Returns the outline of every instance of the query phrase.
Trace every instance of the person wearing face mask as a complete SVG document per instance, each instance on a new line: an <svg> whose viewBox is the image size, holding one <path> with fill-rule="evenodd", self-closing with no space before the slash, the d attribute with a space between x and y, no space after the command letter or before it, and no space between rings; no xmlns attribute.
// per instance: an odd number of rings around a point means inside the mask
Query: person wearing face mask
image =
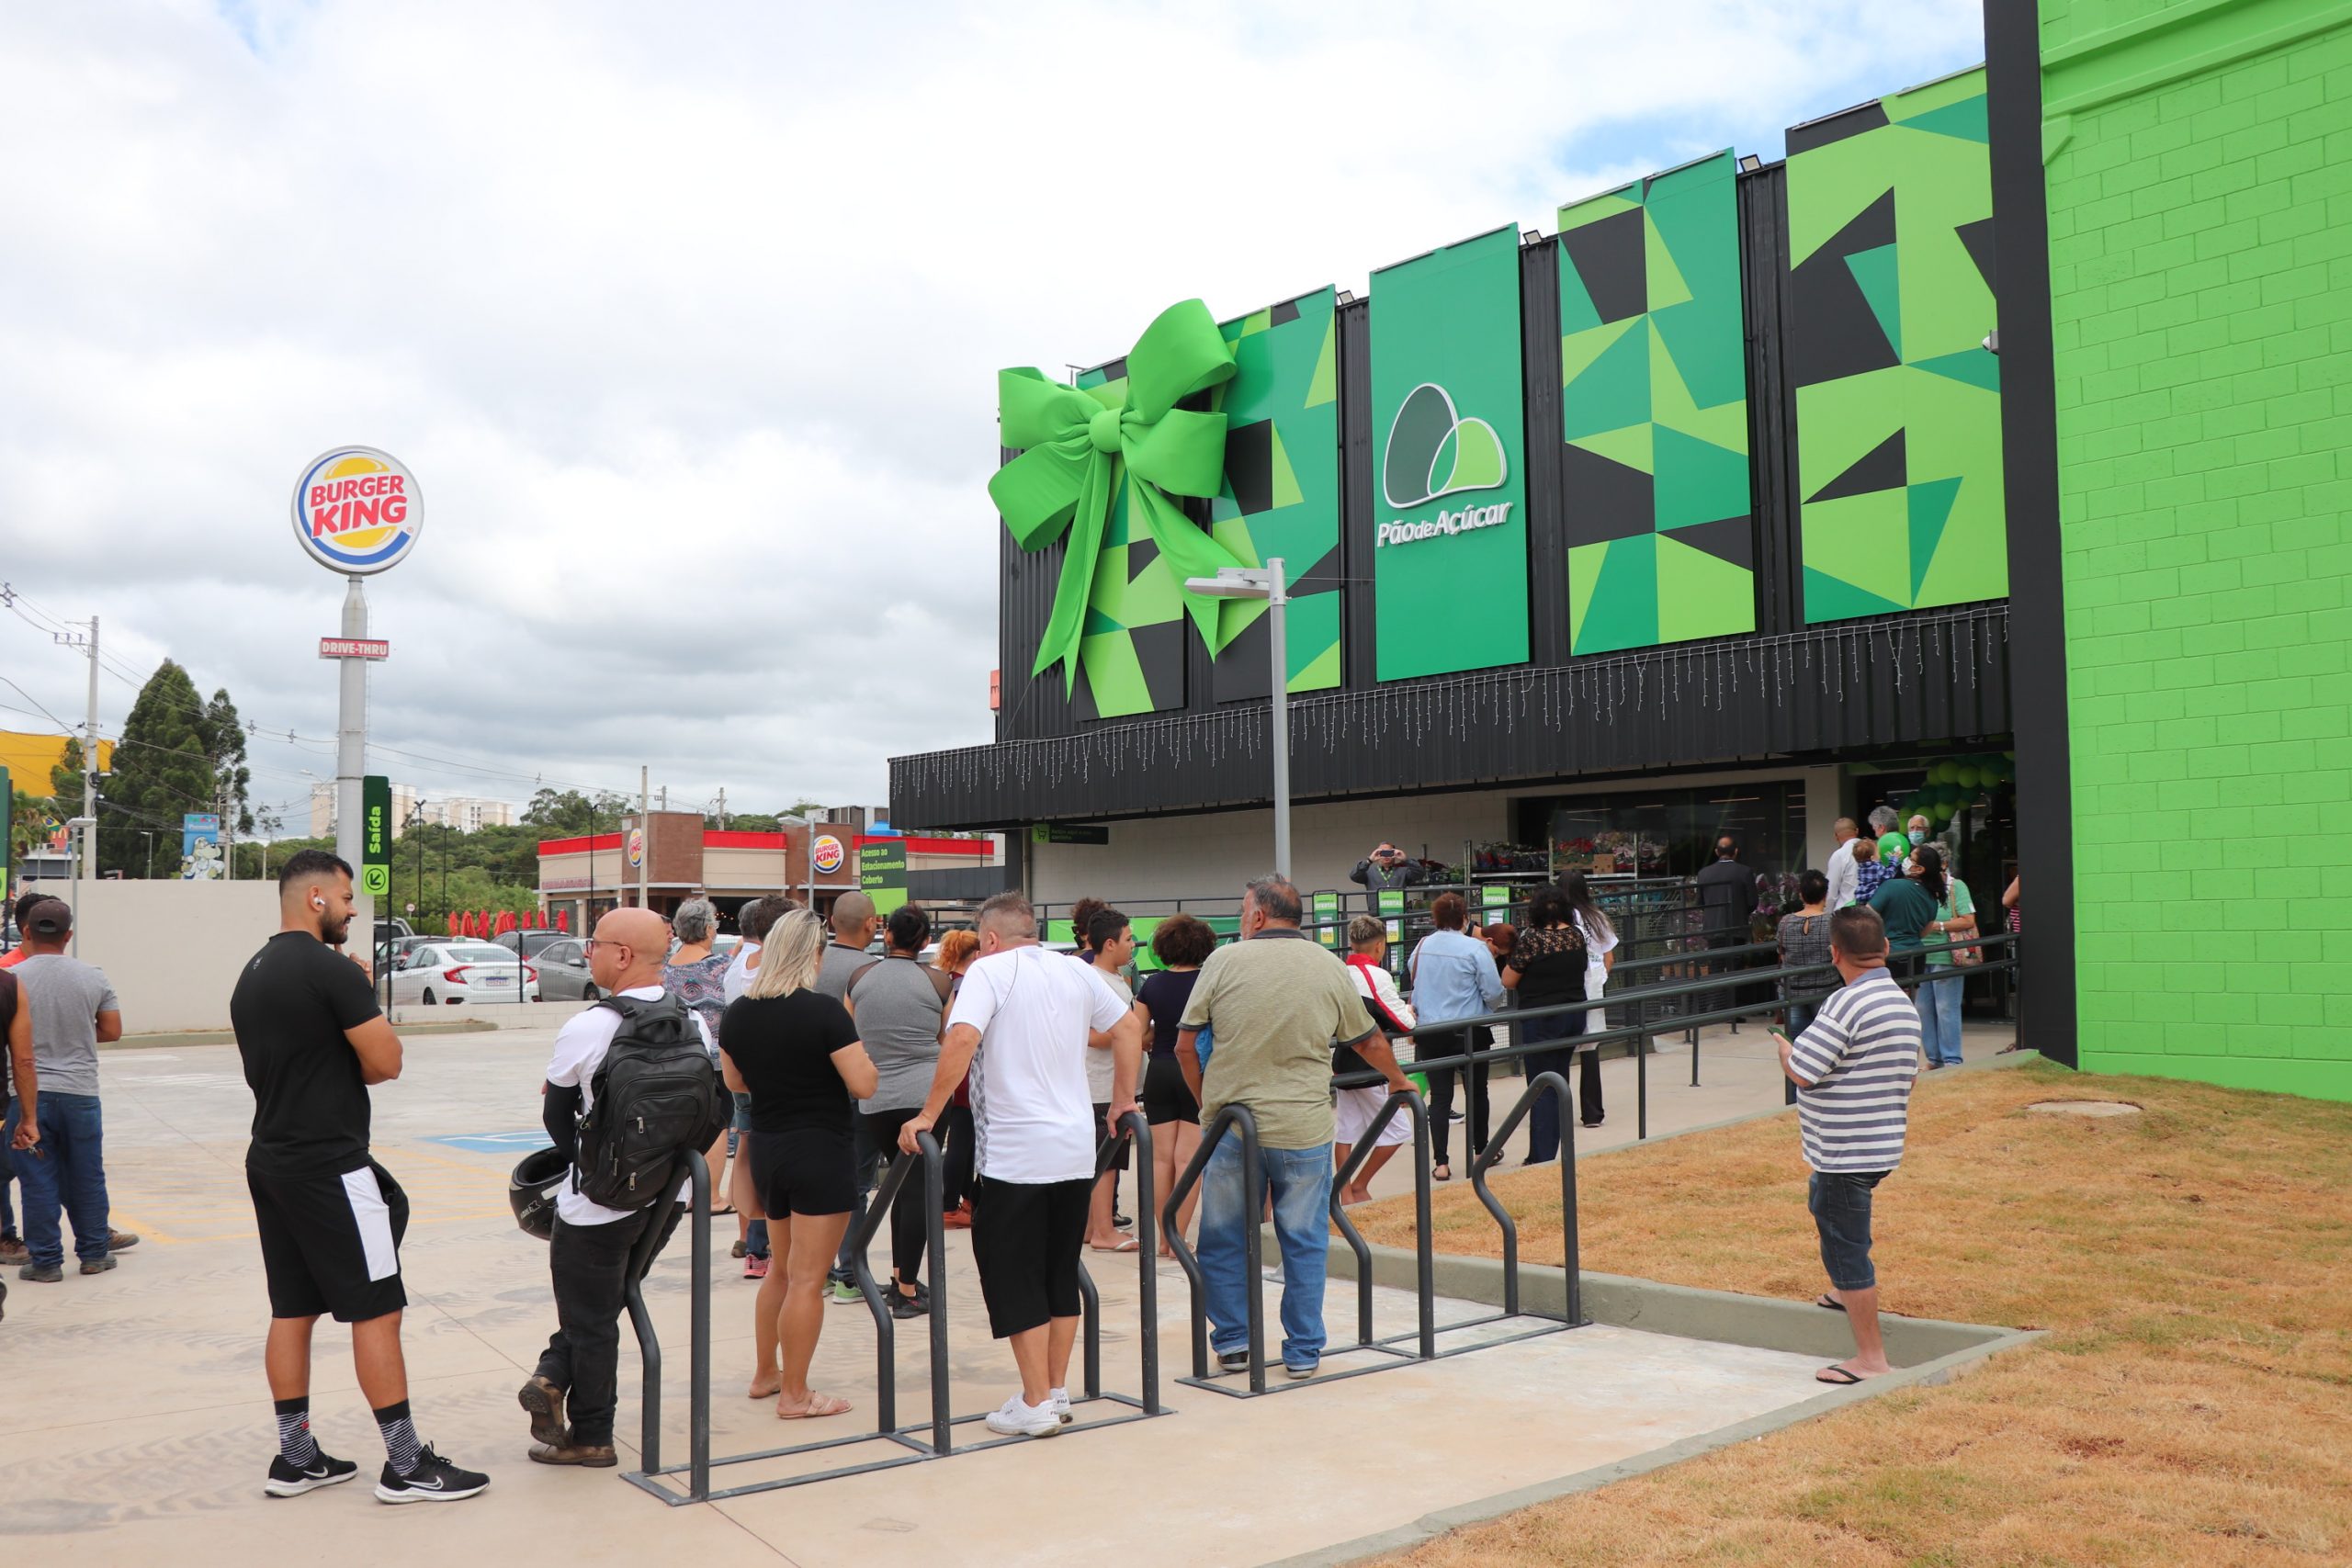
<svg viewBox="0 0 2352 1568"><path fill-rule="evenodd" d="M1926 959L1928 976L1915 991L1925 1049L1930 1069L1957 1065L1962 1061L1962 1008L1966 977L1949 949L1935 951L1941 944L1975 936L1979 931L1973 897L1963 880L1948 874L1943 855L1937 847L1923 845L1913 852L1919 885L1937 898L1935 915L1923 934L1928 949Z"/></svg>

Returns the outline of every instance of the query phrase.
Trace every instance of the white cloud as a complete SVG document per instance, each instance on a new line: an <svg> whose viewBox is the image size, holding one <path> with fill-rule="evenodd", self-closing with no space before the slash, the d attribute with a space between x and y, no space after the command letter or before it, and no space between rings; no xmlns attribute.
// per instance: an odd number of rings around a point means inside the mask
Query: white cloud
<svg viewBox="0 0 2352 1568"><path fill-rule="evenodd" d="M986 672L995 661L996 525L982 490L993 456L993 370L1115 355L1161 305L1193 293L1237 312L1510 220L1546 227L1554 205L1727 142L1772 154L1778 128L1973 60L1976 8L1919 0L1498 6L1241 5L995 7L256 3L12 7L0 13L0 288L11 351L0 365L0 574L59 614L105 615L119 655L142 671L168 653L266 725L331 737L334 683L312 640L334 628L340 589L287 537L286 492L304 458L354 439L395 450L416 470L430 510L419 550L370 592L397 658L376 673L376 739L517 775L630 786L642 760L676 798L879 800L888 754L987 739ZM0 621L0 668L70 719L82 709L79 662L23 624ZM526 795L529 784L387 757L386 770L435 789ZM261 747L264 788L296 792L316 748ZM132 693L107 682L104 726L118 727Z"/></svg>

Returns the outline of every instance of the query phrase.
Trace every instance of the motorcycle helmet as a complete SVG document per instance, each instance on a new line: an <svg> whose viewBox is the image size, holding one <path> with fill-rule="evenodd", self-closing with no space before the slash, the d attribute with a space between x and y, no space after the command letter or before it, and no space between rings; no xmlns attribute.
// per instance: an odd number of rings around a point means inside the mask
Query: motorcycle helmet
<svg viewBox="0 0 2352 1568"><path fill-rule="evenodd" d="M551 1147L533 1152L519 1162L511 1174L509 1198L519 1229L542 1240L551 1240L556 1215L556 1192L569 1172L570 1161L560 1151Z"/></svg>

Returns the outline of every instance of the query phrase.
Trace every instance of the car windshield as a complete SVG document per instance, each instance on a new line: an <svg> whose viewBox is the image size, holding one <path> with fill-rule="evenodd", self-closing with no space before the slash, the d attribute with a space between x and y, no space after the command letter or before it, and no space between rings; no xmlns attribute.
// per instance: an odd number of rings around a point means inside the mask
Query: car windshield
<svg viewBox="0 0 2352 1568"><path fill-rule="evenodd" d="M472 963L514 963L515 955L513 951L489 942L472 942L447 945L443 950L452 960Z"/></svg>

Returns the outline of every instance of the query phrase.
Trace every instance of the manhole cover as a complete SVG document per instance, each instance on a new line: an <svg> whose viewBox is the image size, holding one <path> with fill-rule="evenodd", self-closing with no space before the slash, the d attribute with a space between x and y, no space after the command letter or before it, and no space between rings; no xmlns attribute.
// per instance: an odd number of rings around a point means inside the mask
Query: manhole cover
<svg viewBox="0 0 2352 1568"><path fill-rule="evenodd" d="M2089 1117L2114 1117L2141 1113L2142 1107L2127 1102L2093 1100L2063 1100L2030 1103L2024 1109L2036 1112Z"/></svg>

